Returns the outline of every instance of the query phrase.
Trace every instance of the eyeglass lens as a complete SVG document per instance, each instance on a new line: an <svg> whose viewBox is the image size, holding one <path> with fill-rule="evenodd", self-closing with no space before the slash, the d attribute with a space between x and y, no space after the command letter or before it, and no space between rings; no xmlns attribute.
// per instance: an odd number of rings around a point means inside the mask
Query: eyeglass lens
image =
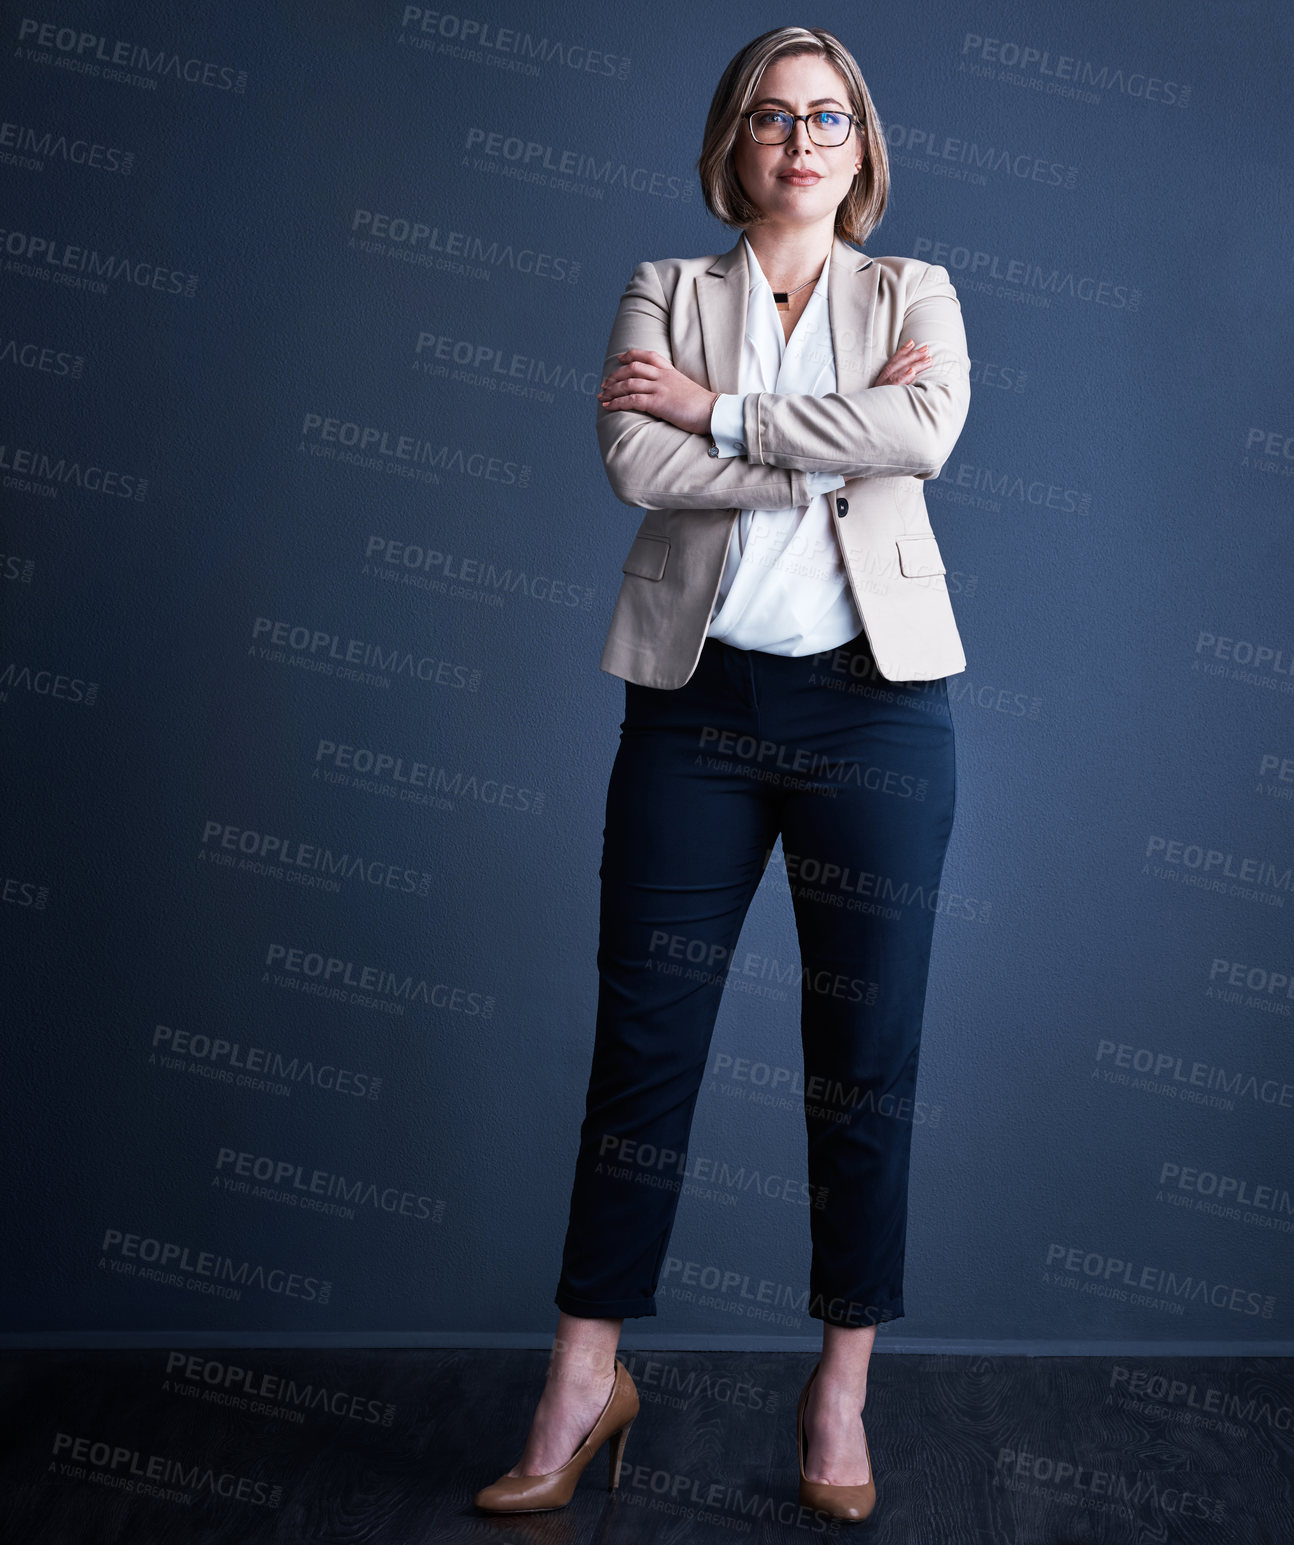
<svg viewBox="0 0 1294 1545"><path fill-rule="evenodd" d="M830 111L823 111L809 115L807 125L810 139L823 147L843 144L850 132L851 123L848 115ZM768 144L782 143L790 138L796 121L790 113L774 110L763 110L751 114L750 121L753 134L757 141Z"/></svg>

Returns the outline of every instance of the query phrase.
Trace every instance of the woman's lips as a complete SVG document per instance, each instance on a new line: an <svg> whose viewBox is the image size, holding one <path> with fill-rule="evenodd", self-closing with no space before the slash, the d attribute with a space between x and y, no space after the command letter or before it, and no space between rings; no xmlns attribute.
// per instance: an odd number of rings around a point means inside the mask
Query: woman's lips
<svg viewBox="0 0 1294 1545"><path fill-rule="evenodd" d="M821 174L811 173L794 173L792 174L781 174L781 179L789 182L794 185L811 186L821 179Z"/></svg>

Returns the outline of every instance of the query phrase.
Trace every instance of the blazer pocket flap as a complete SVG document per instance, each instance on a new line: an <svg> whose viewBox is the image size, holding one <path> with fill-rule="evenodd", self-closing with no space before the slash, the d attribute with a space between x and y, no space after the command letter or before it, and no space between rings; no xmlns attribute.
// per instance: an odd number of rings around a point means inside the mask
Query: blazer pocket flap
<svg viewBox="0 0 1294 1545"><path fill-rule="evenodd" d="M648 534L640 534L635 537L628 554L622 565L622 571L652 580L658 580L663 576L671 544L668 539Z"/></svg>
<svg viewBox="0 0 1294 1545"><path fill-rule="evenodd" d="M922 577L945 574L945 567L934 535L919 535L897 539L900 568L905 577Z"/></svg>

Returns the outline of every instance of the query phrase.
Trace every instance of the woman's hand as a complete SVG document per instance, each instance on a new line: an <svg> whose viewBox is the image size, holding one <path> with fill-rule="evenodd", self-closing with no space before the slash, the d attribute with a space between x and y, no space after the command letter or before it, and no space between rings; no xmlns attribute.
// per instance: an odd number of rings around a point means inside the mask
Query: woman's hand
<svg viewBox="0 0 1294 1545"><path fill-rule="evenodd" d="M666 357L653 349L628 349L617 356L621 363L609 373L599 388L598 401L608 412L623 409L646 412L691 433L708 433L715 392L701 386L677 370Z"/></svg>
<svg viewBox="0 0 1294 1545"><path fill-rule="evenodd" d="M919 371L930 366L932 359L928 344L917 345L910 339L892 355L872 385L876 386L895 385L909 385Z"/></svg>

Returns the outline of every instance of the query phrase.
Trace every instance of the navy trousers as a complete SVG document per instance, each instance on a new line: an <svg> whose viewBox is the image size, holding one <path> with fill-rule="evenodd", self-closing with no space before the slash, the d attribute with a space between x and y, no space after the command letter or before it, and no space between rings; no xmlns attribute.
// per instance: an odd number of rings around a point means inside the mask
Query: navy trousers
<svg viewBox="0 0 1294 1545"><path fill-rule="evenodd" d="M780 834L801 955L801 1018L812 1252L807 1313L842 1326L874 1325L901 1316L909 1160L921 1028L940 879L954 815L956 773L946 679L898 684L878 675L863 634L837 650L796 657L744 650L708 637L693 677L676 691L625 683L625 714L607 793L602 864L596 1031L556 1303L574 1316L650 1317L679 1198L681 1168L723 989L746 913Z"/></svg>

